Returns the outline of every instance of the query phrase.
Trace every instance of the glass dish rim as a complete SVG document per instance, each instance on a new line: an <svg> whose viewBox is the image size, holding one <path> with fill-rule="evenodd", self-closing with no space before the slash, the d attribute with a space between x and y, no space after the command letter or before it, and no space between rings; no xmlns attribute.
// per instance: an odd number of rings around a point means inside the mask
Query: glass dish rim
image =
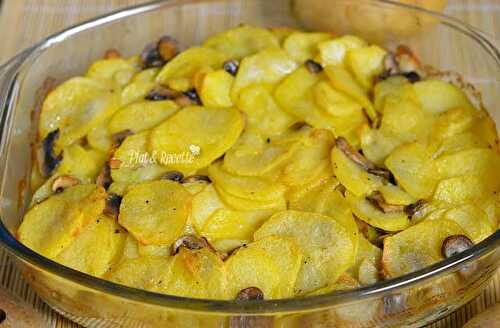
<svg viewBox="0 0 500 328"><path fill-rule="evenodd" d="M241 303L233 300L220 300L189 298L157 293L121 285L71 269L46 258L23 245L9 232L0 217L0 245L16 257L39 269L88 289L115 297L170 309L199 312L213 315L228 314L270 314L313 311L329 308L333 306L352 302L362 299L380 296L418 284L456 270L460 265L473 261L496 250L500 245L500 229L486 239L464 252L418 271L399 277L354 289L307 297L245 302ZM88 29L108 24L120 19L156 10L168 5L196 3L192 0L157 0L146 3L123 8L69 27L44 39L31 47L20 52L0 67L0 75L5 72L16 73L29 58L35 56L50 46ZM418 12L435 17L443 24L475 40L492 56L500 68L500 51L481 31L455 18L415 6L387 0L363 0L363 2L397 7L407 10ZM1 124L5 124L5 117L9 111L3 108ZM2 144L5 139L4 128L0 132ZM215 3L220 0L204 0Z"/></svg>

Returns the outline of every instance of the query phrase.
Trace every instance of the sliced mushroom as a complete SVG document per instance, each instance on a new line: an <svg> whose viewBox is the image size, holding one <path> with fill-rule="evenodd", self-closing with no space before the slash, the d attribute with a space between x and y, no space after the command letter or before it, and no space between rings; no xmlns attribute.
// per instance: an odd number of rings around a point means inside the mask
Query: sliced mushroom
<svg viewBox="0 0 500 328"><path fill-rule="evenodd" d="M112 135L112 140L114 148L116 148L120 146L127 137L132 135L134 134L132 130L127 129L122 131L121 131Z"/></svg>
<svg viewBox="0 0 500 328"><path fill-rule="evenodd" d="M121 205L122 198L120 195L113 193L109 193L107 196L105 206L103 213L109 216L114 218L118 217L120 205Z"/></svg>
<svg viewBox="0 0 500 328"><path fill-rule="evenodd" d="M362 155L351 146L346 139L342 137L338 137L335 141L335 146L339 148L345 155L369 173L375 175L379 176L389 181L393 178L391 172L386 169L377 167L377 166Z"/></svg>
<svg viewBox="0 0 500 328"><path fill-rule="evenodd" d="M402 312L406 310L407 306L406 296L402 294L395 294L391 295L388 295L383 298L383 302L384 314L389 315L393 315Z"/></svg>
<svg viewBox="0 0 500 328"><path fill-rule="evenodd" d="M383 63L384 64L384 68L382 73L378 75L375 79L376 82L384 80L392 76L402 76L406 78L410 83L414 83L420 81L422 76L417 72L420 68L420 63L418 59L414 54L408 47L404 46L398 46L396 53L390 52L385 55Z"/></svg>
<svg viewBox="0 0 500 328"><path fill-rule="evenodd" d="M467 237L463 235L451 235L446 238L443 242L441 250L443 257L448 258L460 253L474 246L473 242Z"/></svg>
<svg viewBox="0 0 500 328"><path fill-rule="evenodd" d="M274 320L272 317L260 316L235 316L231 317L230 316L229 325L230 328L248 328L253 327L266 328L270 328L274 326ZM255 287L248 287L239 291L236 297L236 302L259 301L264 300L264 294L259 288Z"/></svg>
<svg viewBox="0 0 500 328"><path fill-rule="evenodd" d="M103 187L104 189L108 189L112 182L111 171L111 170L109 162L108 160L103 166L96 180L96 184Z"/></svg>
<svg viewBox="0 0 500 328"><path fill-rule="evenodd" d="M211 182L210 178L208 176L204 175L190 175L192 176L185 177L182 181L182 183L190 183L200 181Z"/></svg>
<svg viewBox="0 0 500 328"><path fill-rule="evenodd" d="M78 178L68 175L62 175L58 177L53 181L52 188L51 188L54 193L59 193L72 186L76 185L80 183L80 181Z"/></svg>
<svg viewBox="0 0 500 328"><path fill-rule="evenodd" d="M38 158L43 159L39 162L40 168L40 172L43 177L48 177L58 165L61 162L63 154L62 153L56 156L54 152L55 141L59 138L59 129L56 129L48 134L41 142L41 146L39 150L40 154L39 154Z"/></svg>
<svg viewBox="0 0 500 328"><path fill-rule="evenodd" d="M158 86L154 88L146 95L145 100L158 101L163 100L174 99L182 94L179 93L179 92L164 86Z"/></svg>
<svg viewBox="0 0 500 328"><path fill-rule="evenodd" d="M304 62L305 66L309 72L313 74L317 74L323 71L323 68L321 64L311 59L309 59Z"/></svg>
<svg viewBox="0 0 500 328"><path fill-rule="evenodd" d="M406 206L405 208L405 212L409 215L408 216L412 217L420 212L424 207L427 203L425 200L421 199L414 203Z"/></svg>
<svg viewBox="0 0 500 328"><path fill-rule="evenodd" d="M141 54L141 58L144 68L160 67L164 65L167 61L171 60L178 53L178 49L177 42L171 37L167 36L163 36L159 41L151 43L145 46L145 47Z"/></svg>
<svg viewBox="0 0 500 328"><path fill-rule="evenodd" d="M359 231L366 239L380 247L381 247L381 242L379 245L379 239L382 235L384 233L374 227L365 222L354 215L355 221Z"/></svg>
<svg viewBox="0 0 500 328"><path fill-rule="evenodd" d="M421 67L421 64L419 59L409 47L405 45L399 45L396 50L395 57L399 65L401 72L419 71Z"/></svg>
<svg viewBox="0 0 500 328"><path fill-rule="evenodd" d="M385 200L383 196L379 191L376 191L374 192L365 198L372 204L372 205L381 211L385 213L389 213L402 212L406 209L404 205L398 205L388 204Z"/></svg>
<svg viewBox="0 0 500 328"><path fill-rule="evenodd" d="M226 255L218 252L215 249L208 241L205 237L200 237L193 235L184 235L175 241L172 246L171 254L174 255L178 253L180 248L184 247L191 250L196 250L204 248L207 248L215 253L221 257L221 259L225 259Z"/></svg>
<svg viewBox="0 0 500 328"><path fill-rule="evenodd" d="M201 105L202 103L195 89L191 89L189 90L184 92L180 95L175 98L174 101L181 107L183 107Z"/></svg>
<svg viewBox="0 0 500 328"><path fill-rule="evenodd" d="M236 300L239 301L259 300L263 300L264 298L264 294L259 288L255 287L250 287L240 290L236 296Z"/></svg>
<svg viewBox="0 0 500 328"><path fill-rule="evenodd" d="M232 59L230 60L226 60L228 61L224 62L223 67L225 71L234 76L236 76L239 68L239 61L235 60L236 59Z"/></svg>
<svg viewBox="0 0 500 328"><path fill-rule="evenodd" d="M181 183L183 181L184 177L183 173L178 171L170 171L161 176L161 179L174 181L177 182Z"/></svg>

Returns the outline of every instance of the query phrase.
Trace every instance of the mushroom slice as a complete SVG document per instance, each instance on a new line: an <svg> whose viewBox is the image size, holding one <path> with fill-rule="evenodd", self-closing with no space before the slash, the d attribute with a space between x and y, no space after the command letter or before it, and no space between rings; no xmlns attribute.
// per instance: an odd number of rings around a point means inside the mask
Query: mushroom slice
<svg viewBox="0 0 500 328"><path fill-rule="evenodd" d="M39 154L38 158L42 159L38 162L39 166L39 170L43 177L48 177L58 165L62 159L62 153L56 156L54 152L55 141L59 138L59 128L47 134L47 135L43 140L39 149Z"/></svg>
<svg viewBox="0 0 500 328"><path fill-rule="evenodd" d="M475 245L467 236L461 235L453 235L447 237L443 242L441 250L443 257L448 258L467 250L468 249Z"/></svg>
<svg viewBox="0 0 500 328"><path fill-rule="evenodd" d="M78 178L68 175L61 175L55 179L52 185L52 191L56 193L58 193L64 191L65 189L78 184L81 182Z"/></svg>
<svg viewBox="0 0 500 328"><path fill-rule="evenodd" d="M111 217L117 218L119 213L119 209L121 204L122 198L120 195L113 193L108 193L106 200L105 207L103 213Z"/></svg>
<svg viewBox="0 0 500 328"><path fill-rule="evenodd" d="M184 235L175 241L172 246L172 255L174 255L178 253L180 248L184 247L191 250L197 250L203 248L207 248L215 252L215 249L213 248L205 237L198 237L194 235Z"/></svg>
<svg viewBox="0 0 500 328"><path fill-rule="evenodd" d="M372 204L372 205L381 211L385 213L390 213L401 212L405 211L405 206L403 205L398 205L388 204L381 193L378 191L374 192L365 198Z"/></svg>

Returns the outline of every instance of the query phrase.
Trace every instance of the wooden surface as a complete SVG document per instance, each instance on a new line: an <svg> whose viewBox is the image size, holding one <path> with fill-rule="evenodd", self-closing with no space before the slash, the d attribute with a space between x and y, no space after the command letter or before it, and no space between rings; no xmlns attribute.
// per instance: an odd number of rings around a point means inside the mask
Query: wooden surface
<svg viewBox="0 0 500 328"><path fill-rule="evenodd" d="M3 4L0 9L0 29L2 37L2 45L0 49L0 64L21 50L31 45L42 38L80 21L129 5L147 2L146 0L2 0ZM446 13L463 20L481 29L498 40L500 39L500 28L497 24L500 20L500 0L450 0ZM0 249L0 286L4 286L34 306L49 322L52 327L77 328L77 325L61 317L49 309L27 286L6 254ZM432 328L461 327L473 316L500 302L500 273L497 273L486 291L477 298L451 315L431 325Z"/></svg>

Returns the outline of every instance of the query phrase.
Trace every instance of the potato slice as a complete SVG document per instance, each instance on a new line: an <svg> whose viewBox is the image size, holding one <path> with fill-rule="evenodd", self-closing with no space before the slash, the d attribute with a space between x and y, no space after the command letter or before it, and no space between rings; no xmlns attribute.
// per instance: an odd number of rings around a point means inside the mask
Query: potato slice
<svg viewBox="0 0 500 328"><path fill-rule="evenodd" d="M362 86L360 86L353 76L344 67L330 65L325 67L325 72L330 82L334 88L348 95L360 104L361 104L372 121L377 122L377 115L373 106L373 105L368 97L367 91L364 90Z"/></svg>
<svg viewBox="0 0 500 328"><path fill-rule="evenodd" d="M233 103L230 97L231 89L234 81L234 77L223 69L219 69L208 73L204 76L199 94L203 104L208 107L232 107Z"/></svg>
<svg viewBox="0 0 500 328"><path fill-rule="evenodd" d="M477 134L470 131L467 131L462 133L457 134L452 137L446 138L443 140L432 140L430 146L435 149L434 156L438 157L449 154L452 154L458 151L469 150L475 148L488 148L488 142L484 140Z"/></svg>
<svg viewBox="0 0 500 328"><path fill-rule="evenodd" d="M271 138L269 144L262 135L251 132L244 132L233 147L228 150L224 158L224 162L223 166L225 170L234 174L246 176L262 176L279 167L285 164L287 160L291 157L295 149L294 147L287 143L274 143Z"/></svg>
<svg viewBox="0 0 500 328"><path fill-rule="evenodd" d="M245 211L262 210L272 210L277 211L286 209L286 201L284 196L275 199L263 201L246 198L239 197L234 195L215 185L218 194L225 204L232 208L239 210Z"/></svg>
<svg viewBox="0 0 500 328"><path fill-rule="evenodd" d="M86 77L105 83L109 85L116 85L117 87L121 87L127 84L139 68L135 66L130 62L125 59L121 58L110 58L108 59L103 59L95 61L89 68L86 74Z"/></svg>
<svg viewBox="0 0 500 328"><path fill-rule="evenodd" d="M397 147L402 143L399 139L389 135L384 131L380 129L371 129L367 123L360 128L360 146L363 152L363 155L369 160L378 165L382 165L389 154Z"/></svg>
<svg viewBox="0 0 500 328"><path fill-rule="evenodd" d="M104 210L105 199L106 195L104 189L95 185L77 185L68 188L61 193L53 195L43 202L32 207L26 214L17 232L17 237L19 241L40 254L49 258L53 259L72 243L85 226L91 221L95 219Z"/></svg>
<svg viewBox="0 0 500 328"><path fill-rule="evenodd" d="M257 230L254 236L256 241L272 235L292 238L298 245L304 256L304 260L299 273L295 289L296 294L304 294L327 285L331 281L335 281L350 265L354 256L354 247L346 229L331 217L315 213L294 211L290 210L276 213Z"/></svg>
<svg viewBox="0 0 500 328"><path fill-rule="evenodd" d="M229 258L226 263L230 276L230 281L231 295L234 296L241 290L248 287L258 287L263 286L267 291L263 290L265 299L285 298L294 296L294 288L297 277L302 264L302 260L303 256L299 248L291 238L270 236L258 241L251 243L236 251L236 253ZM263 264L269 260L272 264L272 268L275 268L279 276L277 281L265 281L261 278L268 276L255 277L261 270L265 270L267 267L256 267L256 274L251 275L251 263ZM262 261L252 258L261 254L264 254L266 258Z"/></svg>
<svg viewBox="0 0 500 328"><path fill-rule="evenodd" d="M499 173L496 172L486 180L484 176L472 175L470 174L441 180L437 185L433 197L436 200L443 201L450 204L461 204L465 202L472 202L492 196L500 190L500 180Z"/></svg>
<svg viewBox="0 0 500 328"><path fill-rule="evenodd" d="M121 132L125 130L129 130L135 133L150 129L156 126L166 119L173 115L179 108L173 101L167 100L162 101L145 101L135 102L122 108L113 115L108 125L109 133L113 134Z"/></svg>
<svg viewBox="0 0 500 328"><path fill-rule="evenodd" d="M385 161L385 165L394 175L399 185L412 196L418 199L425 199L430 197L434 191L437 183L436 169L431 159L431 155L429 150L425 145L415 142L413 143L405 144L397 148L389 155Z"/></svg>
<svg viewBox="0 0 500 328"><path fill-rule="evenodd" d="M310 182L315 175L311 173L325 165L329 165L329 155L334 143L334 139L333 135L330 131L321 129L312 129L309 133L307 137L302 140L290 160L290 163L284 166L280 179L286 186L296 186Z"/></svg>
<svg viewBox="0 0 500 328"><path fill-rule="evenodd" d="M259 177L243 176L235 175L228 172L222 167L222 162L214 162L208 169L209 176L213 183L228 193L241 198L265 202L284 198L285 187L278 183L271 183L271 182Z"/></svg>
<svg viewBox="0 0 500 328"><path fill-rule="evenodd" d="M246 123L245 130L258 133L263 135L270 136L276 135L281 133L295 123L296 119L284 111L278 106L273 97L269 85L257 84L246 87L242 90L237 105L238 109L242 111L246 114Z"/></svg>
<svg viewBox="0 0 500 328"><path fill-rule="evenodd" d="M461 90L450 83L441 80L427 79L428 80L418 82L414 84L415 91L425 111L436 114L442 113L455 108L472 108L472 105L465 94Z"/></svg>
<svg viewBox="0 0 500 328"><path fill-rule="evenodd" d="M354 214L360 219L372 226L388 231L399 231L407 228L410 224L408 216L403 210L395 212L389 212L385 213L376 207L363 197L357 197L349 192L346 192L346 198L349 203Z"/></svg>
<svg viewBox="0 0 500 328"><path fill-rule="evenodd" d="M336 291L349 290L357 288L360 286L359 282L347 273L344 273L335 281L331 283L327 286L316 290L308 294L312 296L315 295L322 295L331 293Z"/></svg>
<svg viewBox="0 0 500 328"><path fill-rule="evenodd" d="M267 49L245 58L241 61L237 75L231 93L231 97L234 103L238 103L239 94L244 88L253 84L274 84L279 82L284 77L296 69L297 65L293 59L284 51L279 49Z"/></svg>
<svg viewBox="0 0 500 328"><path fill-rule="evenodd" d="M309 59L313 59L318 53L317 46L320 43L329 39L333 36L329 33L313 32L295 32L286 38L283 44L283 48L293 59L299 63L302 63Z"/></svg>
<svg viewBox="0 0 500 328"><path fill-rule="evenodd" d="M332 65L341 65L343 64L348 50L356 48L365 47L369 45L363 40L355 36L351 35L344 35L344 36L336 38L332 40L324 41L318 44L319 55L318 56L318 60L323 66Z"/></svg>
<svg viewBox="0 0 500 328"><path fill-rule="evenodd" d="M423 139L423 138L431 128L432 116L424 112L418 104L411 100L405 99L398 97L387 96L384 103L383 111L383 115L381 120L380 129L387 135L400 140L400 143Z"/></svg>
<svg viewBox="0 0 500 328"><path fill-rule="evenodd" d="M196 170L206 166L226 152L235 143L243 128L243 122L241 114L235 109L229 108L207 108L199 106L186 107L152 130L149 140L149 148L151 152L155 151L162 156L167 155L172 155L187 156L186 160L173 163L159 163L173 169Z"/></svg>
<svg viewBox="0 0 500 328"><path fill-rule="evenodd" d="M152 81L147 81L137 80L139 81L134 81L129 84L122 89L120 97L121 98L120 102L122 106L124 106L134 102L135 101L142 100L148 95L150 91L154 89L156 85L156 83Z"/></svg>
<svg viewBox="0 0 500 328"><path fill-rule="evenodd" d="M418 201L417 199L413 197L403 190L398 186L391 184L386 184L381 186L378 190L387 204L398 205L409 205L414 203Z"/></svg>
<svg viewBox="0 0 500 328"><path fill-rule="evenodd" d="M401 100L409 100L414 102L420 105L420 102L415 91L413 86L404 76L392 76L384 80L377 82L374 87L373 90L374 107L378 112L382 112L385 105L385 100L389 97L394 98L398 98Z"/></svg>
<svg viewBox="0 0 500 328"><path fill-rule="evenodd" d="M199 229L199 233L210 240L247 240L251 239L253 233L258 228L248 221L243 212L241 212L223 208L218 208L205 220L201 229Z"/></svg>
<svg viewBox="0 0 500 328"><path fill-rule="evenodd" d="M395 277L419 270L442 260L443 258L441 251L443 241L449 236L454 235L466 235L466 232L456 223L449 220L442 219L438 220L424 221L397 234L384 239L384 243L382 263L384 274L389 278Z"/></svg>
<svg viewBox="0 0 500 328"><path fill-rule="evenodd" d="M380 269L380 263L382 255L382 251L377 247L371 243L361 234L359 237L359 242L358 251L356 257L355 263L349 271L352 272L354 277L357 278L360 283L364 285L372 284L380 280L379 273Z"/></svg>
<svg viewBox="0 0 500 328"><path fill-rule="evenodd" d="M86 137L87 142L92 148L100 151L104 153L108 153L111 148L113 143L111 135L108 128L109 119L102 122L93 128L89 131Z"/></svg>
<svg viewBox="0 0 500 328"><path fill-rule="evenodd" d="M435 121L432 127L431 138L439 140L454 137L455 135L463 133L471 129L478 120L478 113L475 109L464 107L457 107L440 114Z"/></svg>
<svg viewBox="0 0 500 328"><path fill-rule="evenodd" d="M76 140L82 137L91 129L102 121L116 110L119 102L119 97L115 97L106 86L100 82L87 78L77 77L69 80L60 85L49 94L44 102L40 116L39 129L39 136L42 138L46 137L48 133L57 129L61 130L60 136L57 142L58 147L61 148L72 143Z"/></svg>
<svg viewBox="0 0 500 328"><path fill-rule="evenodd" d="M225 54L228 58L239 59L255 54L255 53L268 48L275 49L279 49L279 42L277 38L273 33L266 29L243 25L217 34L207 39L203 45L206 47L212 48Z"/></svg>
<svg viewBox="0 0 500 328"><path fill-rule="evenodd" d="M277 87L274 93L275 100L281 108L291 115L315 127L321 128L325 128L333 130L334 123L332 122L332 118L315 103L314 87L321 79L321 75L309 72L304 66L302 66L286 77Z"/></svg>
<svg viewBox="0 0 500 328"><path fill-rule="evenodd" d="M156 82L162 84L167 85L172 80L183 78L189 78L193 76L195 72L204 67L208 66L215 69L222 67L223 63L227 58L225 54L210 48L197 47L193 47L182 52L167 63L161 70L156 77Z"/></svg>
<svg viewBox="0 0 500 328"><path fill-rule="evenodd" d="M172 259L169 266L162 269L167 272L166 279L162 285L161 292L172 295L187 297L211 299L229 299L228 280L228 274L223 261L212 251L206 248L195 250L191 250L181 247L179 251Z"/></svg>
<svg viewBox="0 0 500 328"><path fill-rule="evenodd" d="M189 214L190 200L190 194L179 184L169 180L160 180L135 185L126 193L122 200L120 208L119 220L120 224L124 227L140 242L147 245L169 245L181 235L185 227L187 218Z"/></svg>
<svg viewBox="0 0 500 328"><path fill-rule="evenodd" d="M147 151L147 144L148 136L150 131L143 131L143 132L127 137L116 151L113 156L114 161L120 163L118 168L111 168L111 174L112 180L115 182L130 184L143 182L155 179L159 177L169 169L159 164L164 160L161 156L152 154Z"/></svg>
<svg viewBox="0 0 500 328"><path fill-rule="evenodd" d="M162 291L164 285L167 281L169 267L171 266L172 258L161 256L163 257L139 257L126 259L122 260L119 264L106 278L116 283L131 287L157 292Z"/></svg>
<svg viewBox="0 0 500 328"><path fill-rule="evenodd" d="M384 58L387 52L383 49L375 45L357 48L352 48L347 51L346 58L348 65L354 74L356 78L365 89L370 89L373 84L374 78L383 71L383 64Z"/></svg>
<svg viewBox="0 0 500 328"><path fill-rule="evenodd" d="M367 195L380 187L383 183L383 179L380 177L369 173L363 168L353 161L338 147L333 147L331 154L331 158L334 174L340 182L348 190L357 196Z"/></svg>
<svg viewBox="0 0 500 328"><path fill-rule="evenodd" d="M91 221L76 237L74 241L54 258L55 261L71 268L94 276L101 277L110 270L122 253L127 233L119 226L115 220L104 216L100 216L95 220Z"/></svg>
<svg viewBox="0 0 500 328"><path fill-rule="evenodd" d="M201 231L203 228L207 219L218 209L226 209L227 207L222 201L219 197L213 185L214 184L208 184L202 191L198 193L192 198L191 211L190 218L192 223L197 231Z"/></svg>
<svg viewBox="0 0 500 328"><path fill-rule="evenodd" d="M461 175L474 174L480 176L494 176L495 171L498 170L498 163L500 163L500 156L489 148L471 148L471 149L459 151L452 154L442 155L435 160L435 166L441 178L448 178Z"/></svg>
<svg viewBox="0 0 500 328"><path fill-rule="evenodd" d="M330 84L325 81L321 81L315 86L314 90L315 102L327 113L332 116L331 120L337 136L348 136L350 132L358 128L358 127L366 122L366 118L363 112L361 105L356 102L345 94L334 89Z"/></svg>

